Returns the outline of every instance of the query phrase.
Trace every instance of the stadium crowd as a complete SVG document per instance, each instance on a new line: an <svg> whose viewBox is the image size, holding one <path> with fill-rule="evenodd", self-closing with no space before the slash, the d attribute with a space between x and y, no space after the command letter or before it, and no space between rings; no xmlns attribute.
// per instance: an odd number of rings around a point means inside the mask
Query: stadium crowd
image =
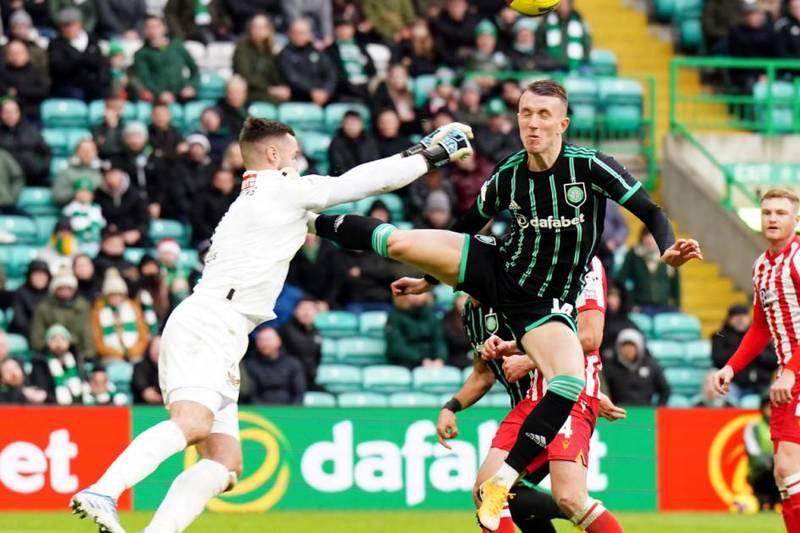
<svg viewBox="0 0 800 533"><path fill-rule="evenodd" d="M302 171L339 174L361 163L401 151L437 124L458 120L474 126L476 157L443 171L435 170L395 195L370 200L363 210L375 217L412 227L445 228L470 206L497 161L521 148L514 113L521 83L501 74L506 71L575 72L590 74L591 32L569 0L544 19L521 17L501 0L167 0L2 0L0 6L5 38L0 59L0 214L31 217L18 203L24 187L48 187L61 214L46 245L30 263L22 284L0 293L0 307L9 308L7 332L27 339L32 359L13 358L9 335L0 332L0 402L76 404L162 403L158 380L159 333L171 309L187 296L202 274L202 261L215 226L237 195L244 169L236 135L254 103L357 104L344 113L327 150L306 150ZM325 339L316 317L331 310L386 311L386 361L404 367L471 366L471 355L459 315L466 295L435 299L432 295L392 297L388 283L410 271L377 255L345 251L310 235L293 261L275 320L256 329L242 365L242 401L260 404L302 404L305 392L325 390L316 378ZM610 278L603 356L608 392L619 405L667 404L671 389L630 313L649 315L681 309L678 272L660 262L654 239L644 232L630 249L627 223L616 206L610 206L600 253ZM43 103L54 97L104 103L89 136L76 140L72 157L57 169L43 126ZM725 361L747 327L746 312L736 308L714 341L714 362ZM742 394L765 390L775 357L766 355L736 380ZM186 242L152 235L152 220L175 220L191 230ZM219 100L208 102L203 96L203 74L209 71L226 80ZM115 386L120 361L131 367L130 389ZM411 81L427 76L433 82L420 100ZM180 128L177 113L195 111L194 123ZM697 391L701 405L719 405L719 401ZM498 233L512 221L505 219L493 226Z"/></svg>

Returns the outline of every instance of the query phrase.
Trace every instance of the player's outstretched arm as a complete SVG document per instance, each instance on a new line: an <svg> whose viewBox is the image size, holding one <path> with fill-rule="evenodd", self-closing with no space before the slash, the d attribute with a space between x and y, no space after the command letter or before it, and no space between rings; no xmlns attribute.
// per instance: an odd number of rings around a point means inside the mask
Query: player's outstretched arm
<svg viewBox="0 0 800 533"><path fill-rule="evenodd" d="M491 388L495 381L494 375L480 358L476 357L473 363L473 371L459 390L445 405L441 410L438 417L436 429L439 443L450 450L450 447L446 440L454 438L459 434L456 421L456 413L472 405L483 397Z"/></svg>

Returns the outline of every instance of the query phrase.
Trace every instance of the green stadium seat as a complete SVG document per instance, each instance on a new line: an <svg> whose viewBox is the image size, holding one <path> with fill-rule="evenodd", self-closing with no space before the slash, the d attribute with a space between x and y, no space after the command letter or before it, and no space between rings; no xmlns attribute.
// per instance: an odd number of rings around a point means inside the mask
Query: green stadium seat
<svg viewBox="0 0 800 533"><path fill-rule="evenodd" d="M10 324L13 320L14 316L14 312L13 308L10 307L5 310L4 315L4 320L6 324Z"/></svg>
<svg viewBox="0 0 800 533"><path fill-rule="evenodd" d="M436 75L431 74L427 75L420 75L413 79L413 86L412 91L415 105L420 106L427 102L431 93L436 86L438 80Z"/></svg>
<svg viewBox="0 0 800 533"><path fill-rule="evenodd" d="M652 14L654 19L660 22L667 22L672 20L675 9L676 0L653 0L653 8Z"/></svg>
<svg viewBox="0 0 800 533"><path fill-rule="evenodd" d="M388 315L387 311L366 311L361 314L359 318L359 332L361 335L379 338L383 338Z"/></svg>
<svg viewBox="0 0 800 533"><path fill-rule="evenodd" d="M56 128L46 128L42 130L42 134L45 141L51 149L54 156L64 157L68 157L72 155L76 146L82 139L91 138L91 132L83 128L65 128L60 127Z"/></svg>
<svg viewBox="0 0 800 533"><path fill-rule="evenodd" d="M143 248L135 247L129 247L125 249L123 254L124 258L133 264L138 265L138 264L147 251Z"/></svg>
<svg viewBox="0 0 800 533"><path fill-rule="evenodd" d="M338 395L337 401L338 407L344 408L380 407L384 408L389 406L387 397L383 394L367 392L346 392Z"/></svg>
<svg viewBox="0 0 800 533"><path fill-rule="evenodd" d="M49 240L60 217L59 216L41 215L34 216L37 230L37 243L44 246Z"/></svg>
<svg viewBox="0 0 800 533"><path fill-rule="evenodd" d="M420 392L400 392L389 395L389 407L400 408L416 407L427 408L436 408L442 405L439 401L439 399L436 395Z"/></svg>
<svg viewBox="0 0 800 533"><path fill-rule="evenodd" d="M685 364L686 356L684 346L681 342L666 340L649 340L647 343L647 348L660 365L666 368L680 366Z"/></svg>
<svg viewBox="0 0 800 533"><path fill-rule="evenodd" d="M690 397L700 393L703 382L707 371L702 369L687 367L676 367L672 368L666 368L664 371L666 378L672 389L672 392L676 394L682 394Z"/></svg>
<svg viewBox="0 0 800 533"><path fill-rule="evenodd" d="M711 341L704 339L699 339L701 340L689 341L684 344L687 364L699 368L707 369L712 366L711 353Z"/></svg>
<svg viewBox="0 0 800 533"><path fill-rule="evenodd" d="M652 318L648 315L642 313L638 313L632 312L628 316L633 323L638 327L642 334L649 338L653 337L653 322Z"/></svg>
<svg viewBox="0 0 800 533"><path fill-rule="evenodd" d="M317 383L325 387L326 390L335 393L361 390L362 377L360 368L350 365L345 365L323 364L318 367L317 374Z"/></svg>
<svg viewBox="0 0 800 533"><path fill-rule="evenodd" d="M316 327L324 337L340 338L341 337L353 336L358 334L358 318L355 314L345 311L328 311L330 312L320 313L316 316L315 323Z"/></svg>
<svg viewBox="0 0 800 533"><path fill-rule="evenodd" d="M455 294L453 288L445 284L435 285L432 291L437 304L447 310L451 309L455 298Z"/></svg>
<svg viewBox="0 0 800 533"><path fill-rule="evenodd" d="M331 103L325 109L325 128L330 133L336 132L340 127L345 113L350 110L358 112L364 120L365 130L369 131L372 124L372 119L370 111L366 105L358 103Z"/></svg>
<svg viewBox="0 0 800 533"><path fill-rule="evenodd" d="M194 100L185 104L183 108L183 130L187 132L193 132L200 129L200 122L203 111L209 107L214 107L216 103L212 100Z"/></svg>
<svg viewBox="0 0 800 533"><path fill-rule="evenodd" d="M436 368L432 367L420 367L413 368L412 375L412 384L414 389L425 392L436 393L454 392L458 390L462 383L462 372L457 368L449 366L445 366Z"/></svg>
<svg viewBox="0 0 800 533"><path fill-rule="evenodd" d="M328 148L332 138L327 134L315 131L305 130L297 130L297 138L302 148L303 153L315 162L324 161L327 165L328 157Z"/></svg>
<svg viewBox="0 0 800 533"><path fill-rule="evenodd" d="M40 248L34 245L16 244L1 246L2 251L2 255L5 259L3 263L5 267L8 278L24 278L26 274L29 263L38 256Z"/></svg>
<svg viewBox="0 0 800 533"><path fill-rule="evenodd" d="M601 49L593 49L590 53L590 64L592 68L592 73L596 76L606 76L615 77L617 74L617 56L613 51ZM573 97L570 93L570 99Z"/></svg>
<svg viewBox="0 0 800 533"><path fill-rule="evenodd" d="M9 333L7 336L10 356L25 360L30 360L30 351L28 342L24 335Z"/></svg>
<svg viewBox="0 0 800 533"><path fill-rule="evenodd" d="M51 159L49 175L51 183L61 170L65 169L69 164L70 157L66 157L53 155Z"/></svg>
<svg viewBox="0 0 800 533"><path fill-rule="evenodd" d="M336 363L337 359L338 349L338 340L327 337L323 337L322 341L321 350L321 362L324 364Z"/></svg>
<svg viewBox="0 0 800 533"><path fill-rule="evenodd" d="M226 81L219 73L205 71L200 73L200 79L197 90L197 98L203 100L216 100L225 96L226 88Z"/></svg>
<svg viewBox="0 0 800 533"><path fill-rule="evenodd" d="M53 201L53 195L51 189L46 187L24 187L21 192L17 202L17 206L22 209L33 215L58 215L60 211Z"/></svg>
<svg viewBox="0 0 800 533"><path fill-rule="evenodd" d="M307 407L324 407L329 408L336 407L336 397L330 393L313 391L309 391L304 394L303 405Z"/></svg>
<svg viewBox="0 0 800 533"><path fill-rule="evenodd" d="M643 89L641 83L635 80L620 78L604 78L599 81L599 94L604 110L604 124L607 131L612 134L631 134L636 132L641 128L643 121L642 109L643 103Z"/></svg>
<svg viewBox="0 0 800 533"><path fill-rule="evenodd" d="M356 212L355 209L356 203L352 202L347 203L339 204L332 207L323 211L324 214L330 215L334 215L347 214Z"/></svg>
<svg viewBox="0 0 800 533"><path fill-rule="evenodd" d="M468 366L462 370L462 383L466 381L471 374L473 370L473 366Z"/></svg>
<svg viewBox="0 0 800 533"><path fill-rule="evenodd" d="M605 107L604 120L605 127L608 133L616 135L631 135L639 131L643 124L643 119L641 106L637 105L610 105Z"/></svg>
<svg viewBox="0 0 800 533"><path fill-rule="evenodd" d="M768 89L768 84L761 82L754 85L753 94L755 101L755 119L762 127L768 123L772 124L776 131L783 132L793 131L794 127L793 101L795 94L794 86L790 82L776 81ZM773 108L769 109L767 101L770 92L773 99Z"/></svg>
<svg viewBox="0 0 800 533"><path fill-rule="evenodd" d="M672 14L672 22L678 22L684 19L699 19L701 17L703 5L703 0L675 0L674 7Z"/></svg>
<svg viewBox="0 0 800 533"><path fill-rule="evenodd" d="M378 200L382 201L386 206L392 218L393 222L401 221L405 219L405 207L402 199L396 193L386 193L378 196L365 198L357 202L356 203L356 211L362 214L367 214L371 206Z"/></svg>
<svg viewBox="0 0 800 533"><path fill-rule="evenodd" d="M284 123L291 124L294 129L299 130L322 131L324 128L324 112L321 107L313 103L293 102L287 102L279 105L278 110L278 119Z"/></svg>
<svg viewBox="0 0 800 533"><path fill-rule="evenodd" d="M19 244L36 244L38 234L35 221L30 217L15 215L0 215L0 232L8 233L14 237L14 243Z"/></svg>
<svg viewBox="0 0 800 533"><path fill-rule="evenodd" d="M761 395L757 394L749 394L742 396L738 403L738 407L745 409L759 409L761 404L762 399Z"/></svg>
<svg viewBox="0 0 800 533"><path fill-rule="evenodd" d="M88 125L93 126L101 124L104 120L105 112L105 100L93 100L88 107ZM122 114L121 118L123 122L127 122L137 120L138 110L136 104L129 102L125 102L123 105Z"/></svg>
<svg viewBox="0 0 800 533"><path fill-rule="evenodd" d="M582 136L591 135L595 130L597 126L597 111L595 106L591 104L570 104L570 130L577 136Z"/></svg>
<svg viewBox="0 0 800 533"><path fill-rule="evenodd" d="M105 365L105 368L108 379L119 388L130 389L130 384L132 380L133 372L133 365L126 361L112 361Z"/></svg>
<svg viewBox="0 0 800 533"><path fill-rule="evenodd" d="M676 408L687 408L693 405L692 399L690 397L680 394L674 394L674 393L669 396L667 403L667 407Z"/></svg>
<svg viewBox="0 0 800 533"><path fill-rule="evenodd" d="M55 98L43 101L40 108L42 121L45 127L49 128L54 127L60 128L69 127L86 127L88 118L88 110L87 106L83 101L75 99L67 99Z"/></svg>
<svg viewBox="0 0 800 533"><path fill-rule="evenodd" d="M597 80L591 77L579 76L568 76L563 79L563 84L569 95L570 104L596 104L598 99L598 84Z"/></svg>
<svg viewBox="0 0 800 533"><path fill-rule="evenodd" d="M405 367L393 365L375 365L364 368L362 381L363 389L372 392L388 393L399 392L403 392L409 390L412 380L410 371Z"/></svg>
<svg viewBox="0 0 800 533"><path fill-rule="evenodd" d="M278 110L276 106L269 102L257 101L259 102L253 102L248 108L248 114L253 117L258 118L275 120L278 116Z"/></svg>
<svg viewBox="0 0 800 533"><path fill-rule="evenodd" d="M6 279L5 289L9 291L14 291L21 287L25 282L26 280L24 276L20 277L10 277Z"/></svg>
<svg viewBox="0 0 800 533"><path fill-rule="evenodd" d="M681 19L677 21L678 41L680 50L686 53L694 53L700 50L703 44L703 37L702 24L699 17L690 17Z"/></svg>
<svg viewBox="0 0 800 533"><path fill-rule="evenodd" d="M682 313L660 313L653 318L654 334L656 338L670 340L694 340L701 338L701 327L699 319L694 316Z"/></svg>
<svg viewBox="0 0 800 533"><path fill-rule="evenodd" d="M489 407L498 408L503 408L507 409L510 408L510 402L508 394L505 392L491 392L485 396L488 401Z"/></svg>
<svg viewBox="0 0 800 533"><path fill-rule="evenodd" d="M359 365L382 364L386 362L386 342L382 339L367 337L346 337L339 340L337 350L337 360L342 363Z"/></svg>
<svg viewBox="0 0 800 533"><path fill-rule="evenodd" d="M150 221L149 235L150 239L155 243L164 238L174 238L183 247L188 246L191 238L189 228L180 222L175 220L165 219L155 219Z"/></svg>

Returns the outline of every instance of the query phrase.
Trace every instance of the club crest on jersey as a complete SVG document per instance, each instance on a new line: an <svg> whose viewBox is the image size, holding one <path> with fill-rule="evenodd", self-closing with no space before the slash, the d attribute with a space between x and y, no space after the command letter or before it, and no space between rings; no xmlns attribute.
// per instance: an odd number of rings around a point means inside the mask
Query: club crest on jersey
<svg viewBox="0 0 800 533"><path fill-rule="evenodd" d="M566 202L571 206L577 209L586 201L586 193L585 184L581 182L572 183L564 184L564 190Z"/></svg>
<svg viewBox="0 0 800 533"><path fill-rule="evenodd" d="M491 334L496 333L499 327L498 319L496 313L490 313L484 316L484 326L486 330Z"/></svg>

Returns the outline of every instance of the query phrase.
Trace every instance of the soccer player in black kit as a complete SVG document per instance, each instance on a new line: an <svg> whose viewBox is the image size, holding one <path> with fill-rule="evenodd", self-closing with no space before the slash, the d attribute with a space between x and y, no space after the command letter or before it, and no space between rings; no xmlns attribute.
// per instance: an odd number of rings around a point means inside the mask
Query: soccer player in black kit
<svg viewBox="0 0 800 533"><path fill-rule="evenodd" d="M491 531L498 528L500 514L511 486L534 457L543 452L565 421L584 386L583 352L576 333L575 300L582 286L584 273L600 242L607 198L627 208L644 223L656 239L665 263L677 268L692 258L702 259L700 248L695 240L675 240L672 225L636 179L612 158L595 150L567 144L562 138L569 125L567 91L553 80L539 80L527 86L520 99L518 110L519 130L524 149L502 160L484 185L472 209L454 224L450 230L401 230L375 219L356 215L318 216L310 222L310 230L349 249L370 250L415 267L429 275L424 279L402 278L391 285L396 294L426 292L435 279L462 290L504 313L520 345L542 373L549 386L543 399L525 420L516 443L498 472L481 486L482 503L477 517L482 526ZM514 223L498 245L493 238L476 234L499 212L510 210ZM418 145L408 150L425 149Z"/></svg>

